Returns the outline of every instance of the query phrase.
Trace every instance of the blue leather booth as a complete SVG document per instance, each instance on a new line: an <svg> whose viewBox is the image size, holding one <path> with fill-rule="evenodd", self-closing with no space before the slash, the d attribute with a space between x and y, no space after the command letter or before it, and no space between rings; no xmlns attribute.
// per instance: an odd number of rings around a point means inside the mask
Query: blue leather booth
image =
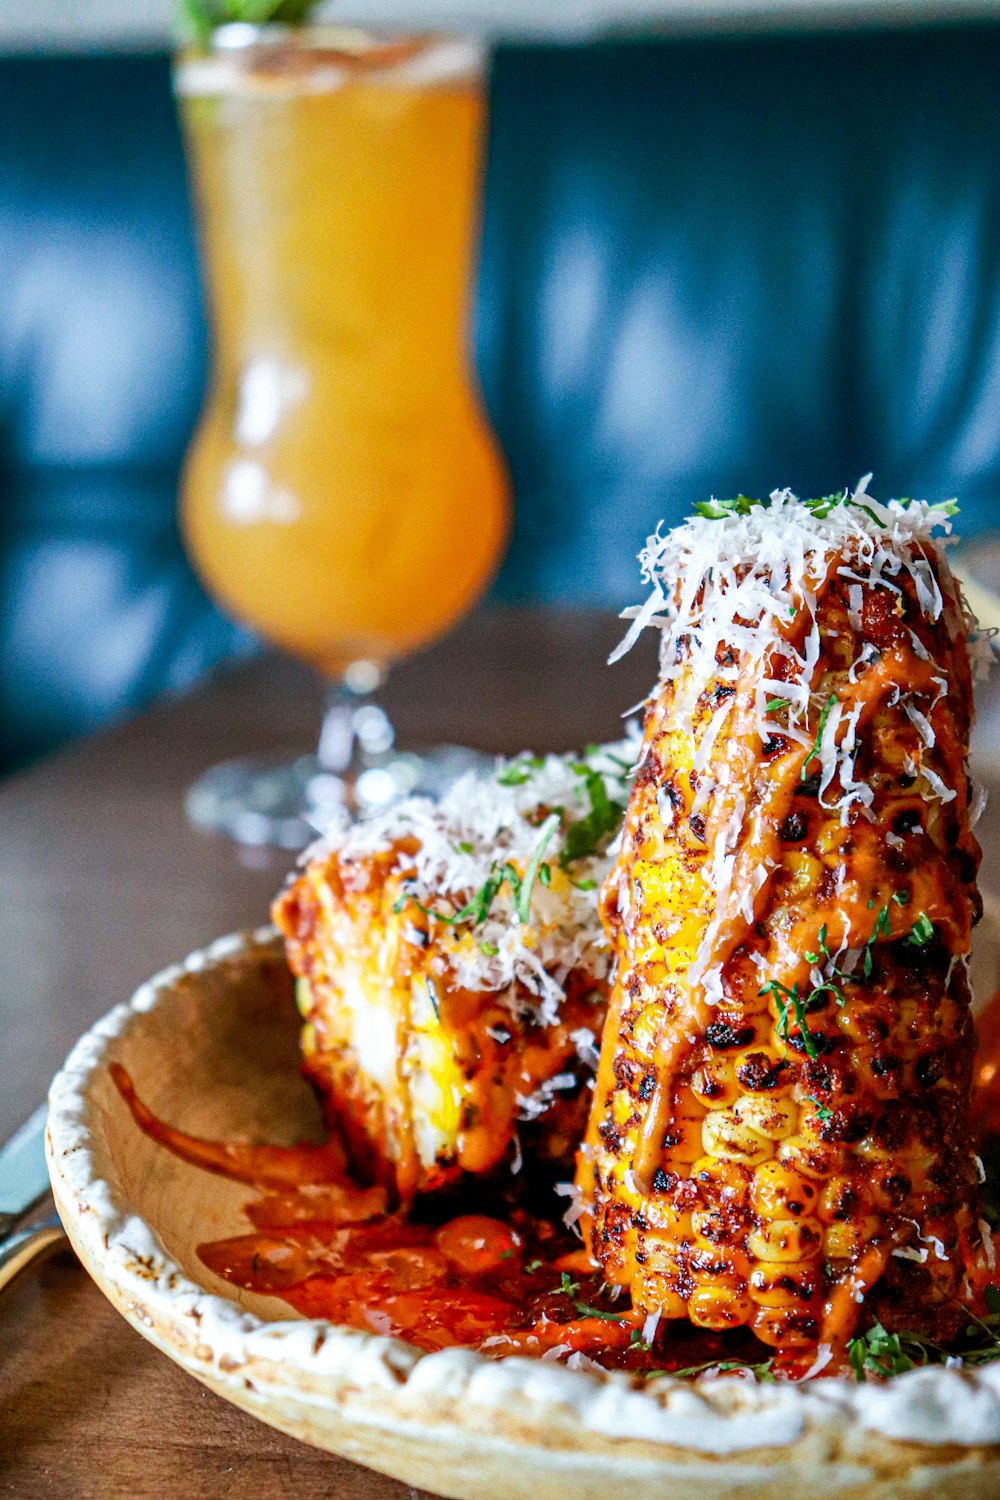
<svg viewBox="0 0 1000 1500"><path fill-rule="evenodd" d="M496 59L475 347L484 391L514 474L518 506L514 542L498 586L504 598L618 606L636 596L635 549L658 519L677 520L696 498L789 485L823 493L875 470L875 494L960 495L968 529L1000 522L1000 26L964 26L893 32L502 48ZM253 649L252 641L213 610L184 561L174 519L177 473L204 389L207 339L182 155L165 56L0 59L0 767L11 767L166 690L182 690L220 659Z"/></svg>

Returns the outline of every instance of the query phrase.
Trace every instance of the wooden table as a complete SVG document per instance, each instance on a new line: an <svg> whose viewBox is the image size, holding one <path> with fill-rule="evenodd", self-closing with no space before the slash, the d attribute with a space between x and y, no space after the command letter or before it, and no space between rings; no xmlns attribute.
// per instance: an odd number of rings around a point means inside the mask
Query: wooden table
<svg viewBox="0 0 1000 1500"><path fill-rule="evenodd" d="M154 971L223 932L260 924L291 863L291 856L251 853L189 827L181 807L184 790L199 771L218 760L258 750L299 753L316 739L321 702L321 686L302 669L272 656L218 679L188 699L163 705L113 732L90 738L0 787L0 1141L33 1110L77 1035ZM110 1500L120 1496L189 1500L292 1500L401 1500L415 1491L286 1439L219 1400L143 1341L109 1306L68 1253L26 1273L0 1300L0 1495L25 1500ZM487 750L557 749L619 734L621 712L643 697L654 675L654 642L647 640L613 670L602 665L622 626L608 616L491 611L475 617L440 646L399 669L385 697L405 746L457 739Z"/></svg>

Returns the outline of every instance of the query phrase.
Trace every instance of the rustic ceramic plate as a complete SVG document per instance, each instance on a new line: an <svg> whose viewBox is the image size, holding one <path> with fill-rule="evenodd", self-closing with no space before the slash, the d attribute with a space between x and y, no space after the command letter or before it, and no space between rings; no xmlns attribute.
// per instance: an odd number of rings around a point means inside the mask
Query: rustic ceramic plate
<svg viewBox="0 0 1000 1500"><path fill-rule="evenodd" d="M274 934L269 931L224 939L149 982L81 1039L51 1088L48 1148L55 1200L77 1254L107 1296L141 1334L220 1395L284 1432L439 1494L471 1500L599 1500L641 1488L642 1494L713 1500L766 1492L770 1500L877 1500L918 1494L992 1500L1000 1493L1000 1365L973 1374L939 1368L916 1371L880 1386L825 1379L793 1386L731 1379L641 1382L623 1374L596 1374L519 1358L496 1363L465 1349L426 1354L400 1341L299 1318L282 1301L237 1290L204 1268L195 1249L203 1241L246 1232L247 1189L180 1161L140 1132L108 1075L111 1060L126 1066L149 1107L176 1126L202 1136L288 1144L319 1133L319 1110L298 1072L297 1025L291 981ZM1000 949L993 919L980 946L979 982L992 988Z"/></svg>

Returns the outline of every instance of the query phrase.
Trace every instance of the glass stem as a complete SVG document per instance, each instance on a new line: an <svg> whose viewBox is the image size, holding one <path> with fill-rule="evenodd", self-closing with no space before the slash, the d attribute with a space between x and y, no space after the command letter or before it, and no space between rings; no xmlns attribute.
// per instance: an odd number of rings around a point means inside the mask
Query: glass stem
<svg viewBox="0 0 1000 1500"><path fill-rule="evenodd" d="M329 688L317 752L318 772L309 787L309 799L313 808L320 811L334 804L346 806L353 812L358 809L357 783L362 775L385 762L391 753L395 738L393 727L386 712L371 696L384 682L384 672L375 662L358 662L349 667L342 678Z"/></svg>

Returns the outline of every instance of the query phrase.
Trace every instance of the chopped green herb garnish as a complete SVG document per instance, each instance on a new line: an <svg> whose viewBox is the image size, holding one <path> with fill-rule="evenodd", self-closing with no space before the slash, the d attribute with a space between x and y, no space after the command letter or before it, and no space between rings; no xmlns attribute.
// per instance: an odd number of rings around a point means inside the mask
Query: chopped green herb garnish
<svg viewBox="0 0 1000 1500"><path fill-rule="evenodd" d="M573 1281L568 1273L564 1271L561 1274L560 1286L558 1290L563 1295L572 1299L580 1288L580 1283Z"/></svg>
<svg viewBox="0 0 1000 1500"><path fill-rule="evenodd" d="M559 825L559 817L553 813L547 820L543 827L541 836L520 884L517 905L517 914L521 924L526 925L529 919L531 892L538 873L542 857L548 844Z"/></svg>
<svg viewBox="0 0 1000 1500"><path fill-rule="evenodd" d="M467 841L462 841L455 845L457 852L468 855L473 853L473 845Z"/></svg>
<svg viewBox="0 0 1000 1500"><path fill-rule="evenodd" d="M563 850L559 862L563 870L574 860L598 853L601 845L608 836L617 831L625 810L623 805L608 796L603 776L582 762L574 764L573 770L584 779L590 810L584 817L570 824L566 831Z"/></svg>
<svg viewBox="0 0 1000 1500"><path fill-rule="evenodd" d="M677 1378L692 1377L710 1370L724 1372L746 1369L751 1371L759 1380L770 1381L774 1378L771 1372L773 1357L756 1364L736 1360L709 1360L697 1365L674 1371L648 1371L648 1377L665 1374L670 1374Z"/></svg>
<svg viewBox="0 0 1000 1500"><path fill-rule="evenodd" d="M823 1103L813 1095L810 1094L805 1096L808 1101L814 1104L816 1110L821 1122L826 1123L833 1118L833 1112L831 1108Z"/></svg>
<svg viewBox="0 0 1000 1500"><path fill-rule="evenodd" d="M901 907L909 905L911 898L910 890L902 889L894 892L891 898L893 902Z"/></svg>
<svg viewBox="0 0 1000 1500"><path fill-rule="evenodd" d="M527 1263L524 1267L525 1272L529 1274L533 1274L539 1270L544 1263L541 1259L536 1259Z"/></svg>
<svg viewBox="0 0 1000 1500"><path fill-rule="evenodd" d="M499 947L494 943L487 941L480 942L480 950L484 955L489 957L496 956L499 952Z"/></svg>
<svg viewBox="0 0 1000 1500"><path fill-rule="evenodd" d="M594 1318L599 1320L619 1323L624 1320L624 1315L610 1312L599 1309L578 1299L574 1298L573 1303L575 1309L581 1316Z"/></svg>
<svg viewBox="0 0 1000 1500"><path fill-rule="evenodd" d="M765 712L769 713L782 711L790 707L790 700L778 697L775 697L768 700L765 706Z"/></svg>
<svg viewBox="0 0 1000 1500"><path fill-rule="evenodd" d="M826 701L819 718L814 745L804 760L800 774L800 780L805 781L807 777L807 770L812 760L820 754L820 748L828 719L833 707L838 701L836 694L831 694Z"/></svg>
<svg viewBox="0 0 1000 1500"><path fill-rule="evenodd" d="M499 785L511 787L520 786L526 783L531 777L532 773L544 766L544 757L536 756L519 756L497 774L496 779Z"/></svg>
<svg viewBox="0 0 1000 1500"><path fill-rule="evenodd" d="M914 923L907 940L916 947L923 947L934 938L934 926L925 913L921 912Z"/></svg>
<svg viewBox="0 0 1000 1500"><path fill-rule="evenodd" d="M799 993L797 983L790 988L777 981L771 981L758 992L762 996L773 994L779 1007L778 1032L787 1045L789 1038L790 1018L793 1014L803 1041L806 1052L810 1060L815 1060L819 1054L815 1039L808 1026L805 1003Z"/></svg>

